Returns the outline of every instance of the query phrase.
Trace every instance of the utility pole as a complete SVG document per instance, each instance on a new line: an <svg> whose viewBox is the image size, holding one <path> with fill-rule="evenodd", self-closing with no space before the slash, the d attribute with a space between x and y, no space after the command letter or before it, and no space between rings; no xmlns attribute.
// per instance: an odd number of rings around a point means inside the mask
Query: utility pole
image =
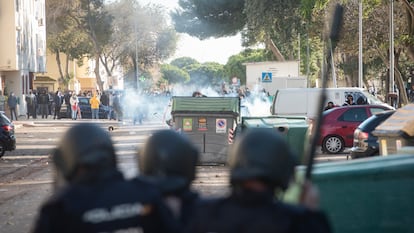
<svg viewBox="0 0 414 233"><path fill-rule="evenodd" d="M359 0L359 55L358 78L358 87L362 88L363 86L363 58L362 33L362 23L363 11L362 0Z"/></svg>

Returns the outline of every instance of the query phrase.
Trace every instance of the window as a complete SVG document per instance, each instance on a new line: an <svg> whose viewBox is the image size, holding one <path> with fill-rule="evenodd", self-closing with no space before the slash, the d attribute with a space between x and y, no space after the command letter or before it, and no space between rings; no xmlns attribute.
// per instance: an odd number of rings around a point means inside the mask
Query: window
<svg viewBox="0 0 414 233"><path fill-rule="evenodd" d="M352 108L354 109L349 109L345 112L343 113L339 119L340 121L355 122L361 122L368 118L365 108Z"/></svg>

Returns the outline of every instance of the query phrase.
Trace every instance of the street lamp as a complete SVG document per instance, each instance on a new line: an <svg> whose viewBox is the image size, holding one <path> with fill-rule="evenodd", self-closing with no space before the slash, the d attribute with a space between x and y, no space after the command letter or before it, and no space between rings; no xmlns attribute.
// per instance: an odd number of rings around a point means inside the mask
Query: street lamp
<svg viewBox="0 0 414 233"><path fill-rule="evenodd" d="M360 87L360 89L363 85L363 60L362 37L362 21L363 11L362 0L359 0L359 55L358 78L358 87Z"/></svg>

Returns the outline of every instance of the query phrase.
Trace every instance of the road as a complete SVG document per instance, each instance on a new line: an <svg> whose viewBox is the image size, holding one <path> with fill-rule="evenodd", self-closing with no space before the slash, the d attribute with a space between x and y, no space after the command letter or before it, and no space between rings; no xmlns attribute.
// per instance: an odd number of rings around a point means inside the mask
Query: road
<svg viewBox="0 0 414 233"><path fill-rule="evenodd" d="M41 204L53 191L52 185L53 175L53 170L50 159L50 152L56 146L64 132L75 123L92 121L85 119L75 121L69 120L40 120L34 121L24 121L15 122L16 126L17 150L6 153L0 161L0 232L14 233L29 232ZM114 125L114 130L110 132L117 152L119 167L126 177L130 178L138 174L135 156L138 147L142 146L148 136L155 130L166 128L158 121L147 122L143 125L133 125L129 122L119 123L114 121L103 120L96 122L107 130L110 125ZM222 195L228 192L228 171L226 166L222 165L215 166L198 166L196 179L193 183L193 187L203 196L213 196ZM346 153L336 156L317 155L317 162L325 162L333 160L342 160L346 158Z"/></svg>

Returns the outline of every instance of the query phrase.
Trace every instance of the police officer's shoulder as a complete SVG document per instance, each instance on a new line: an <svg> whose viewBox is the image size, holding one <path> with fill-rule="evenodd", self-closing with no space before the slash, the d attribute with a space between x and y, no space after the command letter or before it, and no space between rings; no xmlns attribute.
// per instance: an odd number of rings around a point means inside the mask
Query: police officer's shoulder
<svg viewBox="0 0 414 233"><path fill-rule="evenodd" d="M138 176L130 179L127 181L131 184L135 186L134 187L143 192L144 192L145 189L145 194L146 192L147 196L160 197L162 196L160 191L159 189L154 183L147 179Z"/></svg>

